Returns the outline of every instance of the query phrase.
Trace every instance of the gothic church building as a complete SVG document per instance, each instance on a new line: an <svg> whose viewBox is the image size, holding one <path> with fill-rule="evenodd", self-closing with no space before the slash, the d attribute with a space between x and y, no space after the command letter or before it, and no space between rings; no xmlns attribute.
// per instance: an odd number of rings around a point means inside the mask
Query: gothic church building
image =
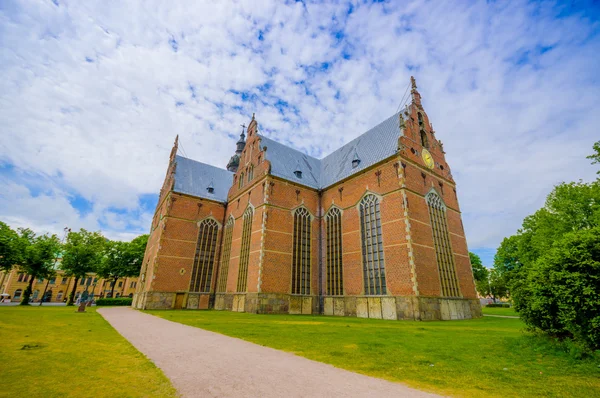
<svg viewBox="0 0 600 398"><path fill-rule="evenodd" d="M322 159L314 158L258 133L257 122L253 117L225 170L177 155L177 139L170 156L170 161L153 220L148 244L133 304L138 309L213 309L258 313L318 314L390 319L430 320L464 319L482 316L476 293L454 180L443 149L422 106L415 82L412 77L412 102L402 110Z"/></svg>

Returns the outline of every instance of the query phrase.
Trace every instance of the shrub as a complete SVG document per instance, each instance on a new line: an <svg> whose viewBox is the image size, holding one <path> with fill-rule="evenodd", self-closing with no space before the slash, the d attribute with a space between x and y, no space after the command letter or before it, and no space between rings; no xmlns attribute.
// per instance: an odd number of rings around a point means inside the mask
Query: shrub
<svg viewBox="0 0 600 398"><path fill-rule="evenodd" d="M486 307L493 308L510 308L511 306L510 304L504 303L489 303L491 304L487 304Z"/></svg>
<svg viewBox="0 0 600 398"><path fill-rule="evenodd" d="M131 306L132 304L132 299L130 298L104 298L96 300L96 305L99 306Z"/></svg>
<svg viewBox="0 0 600 398"><path fill-rule="evenodd" d="M600 227L576 231L566 234L548 251L535 262L528 271L526 281L514 290L513 298L516 310L520 313L521 317L530 328L543 331L553 336L561 338L570 337L592 349L600 349Z"/></svg>

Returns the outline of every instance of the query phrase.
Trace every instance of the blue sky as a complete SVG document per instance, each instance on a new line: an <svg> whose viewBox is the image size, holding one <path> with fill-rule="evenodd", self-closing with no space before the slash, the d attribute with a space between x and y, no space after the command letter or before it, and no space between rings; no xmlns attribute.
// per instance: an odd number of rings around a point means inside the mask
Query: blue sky
<svg viewBox="0 0 600 398"><path fill-rule="evenodd" d="M445 148L457 185L469 247L491 265L494 252L502 238L515 233L524 217L543 205L546 194L560 181L593 180L595 171L585 158L600 135L600 9L594 2L468 2L402 1L323 4L308 2L240 2L126 1L1 1L0 9L0 219L14 227L29 226L38 231L60 232L64 226L100 230L112 239L129 239L148 230L174 138L178 133L186 156L223 168L233 151L241 125L255 113L262 133L312 155L322 157L396 112L411 74L416 77L426 110Z"/></svg>

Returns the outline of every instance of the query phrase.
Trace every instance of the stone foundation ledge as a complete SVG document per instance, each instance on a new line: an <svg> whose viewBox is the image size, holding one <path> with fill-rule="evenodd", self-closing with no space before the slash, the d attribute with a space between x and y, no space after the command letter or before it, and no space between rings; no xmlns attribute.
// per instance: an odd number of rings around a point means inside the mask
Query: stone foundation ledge
<svg viewBox="0 0 600 398"><path fill-rule="evenodd" d="M136 309L148 310L161 309L172 309L175 307L177 294L184 294L183 303L183 308L190 309L209 309L212 305L211 298L209 293L172 292L141 292L133 295L132 307Z"/></svg>
<svg viewBox="0 0 600 398"><path fill-rule="evenodd" d="M318 314L318 300L317 296L308 296L284 294L272 293L215 293L215 310L227 310L237 312L243 312L265 314Z"/></svg>
<svg viewBox="0 0 600 398"><path fill-rule="evenodd" d="M453 320L477 318L482 316L479 300L473 299L406 296L381 296L377 297L367 296L326 297L324 299L324 315L337 316L354 316L364 318L395 320Z"/></svg>

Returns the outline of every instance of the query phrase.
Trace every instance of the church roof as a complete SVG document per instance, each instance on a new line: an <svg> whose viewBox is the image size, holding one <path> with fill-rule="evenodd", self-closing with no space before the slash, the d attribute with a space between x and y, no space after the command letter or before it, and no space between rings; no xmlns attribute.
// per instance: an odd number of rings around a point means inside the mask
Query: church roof
<svg viewBox="0 0 600 398"><path fill-rule="evenodd" d="M286 146L262 135L259 135L261 139L261 147L268 147L264 158L271 162L271 174L275 176L317 189L320 188L321 161L313 157L307 155L295 149ZM298 167L302 172L301 177L297 177L294 173Z"/></svg>
<svg viewBox="0 0 600 398"><path fill-rule="evenodd" d="M384 121L320 160L293 149L261 135L261 145L267 147L265 158L271 162L271 174L302 185L317 189L326 188L383 160L395 154L398 147L398 140L402 133L399 124L399 113L396 113ZM302 172L300 178L294 172L298 167L298 163ZM360 161L357 166L353 167L352 161L357 157Z"/></svg>
<svg viewBox="0 0 600 398"><path fill-rule="evenodd" d="M175 174L175 179L173 191L194 196L213 200L221 202L227 202L227 195L233 181L233 173L227 170L219 168L203 163L199 162L177 155L175 159L176 163ZM209 193L208 187L213 187L212 193Z"/></svg>

